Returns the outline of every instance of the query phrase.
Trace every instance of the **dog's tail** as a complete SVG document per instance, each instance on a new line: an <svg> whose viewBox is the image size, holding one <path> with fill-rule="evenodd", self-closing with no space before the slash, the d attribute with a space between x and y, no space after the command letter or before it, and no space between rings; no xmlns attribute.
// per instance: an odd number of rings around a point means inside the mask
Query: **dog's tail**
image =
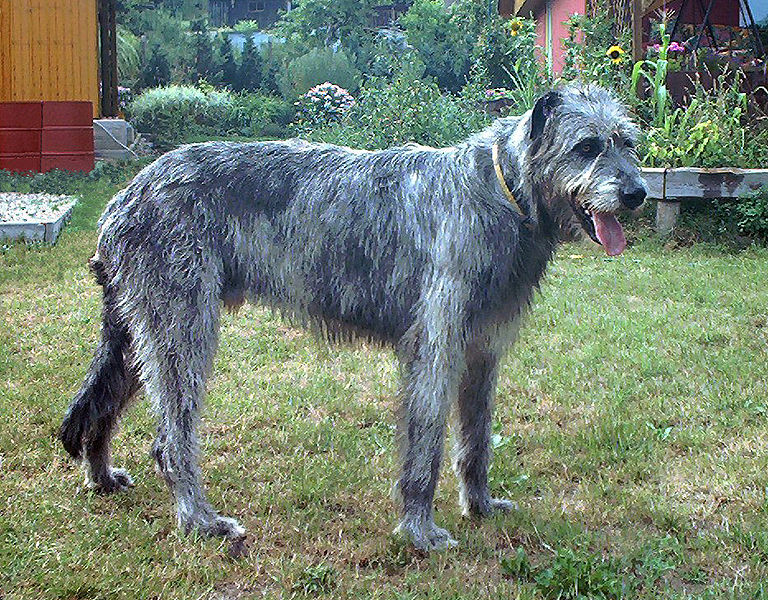
<svg viewBox="0 0 768 600"><path fill-rule="evenodd" d="M131 392L132 384L132 377L126 364L124 353L128 350L130 343L128 331L121 321L116 311L114 293L108 281L104 265L97 254L90 262L91 268L96 276L97 282L103 286L104 296L101 337L84 382L70 405L59 431L59 437L68 453L75 458L81 458L84 441L102 427L112 427L122 405Z"/></svg>

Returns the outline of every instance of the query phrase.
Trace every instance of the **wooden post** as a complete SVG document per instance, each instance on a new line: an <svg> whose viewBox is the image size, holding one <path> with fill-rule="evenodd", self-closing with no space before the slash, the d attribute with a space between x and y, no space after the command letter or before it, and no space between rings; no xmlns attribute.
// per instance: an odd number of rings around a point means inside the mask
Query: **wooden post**
<svg viewBox="0 0 768 600"><path fill-rule="evenodd" d="M642 38L642 0L631 0L631 19L632 41L632 53L633 63L643 59Z"/></svg>
<svg viewBox="0 0 768 600"><path fill-rule="evenodd" d="M103 117L117 117L119 112L118 97L117 50L116 31L116 0L99 0L99 8L98 13L100 32L100 50L101 98L101 111Z"/></svg>

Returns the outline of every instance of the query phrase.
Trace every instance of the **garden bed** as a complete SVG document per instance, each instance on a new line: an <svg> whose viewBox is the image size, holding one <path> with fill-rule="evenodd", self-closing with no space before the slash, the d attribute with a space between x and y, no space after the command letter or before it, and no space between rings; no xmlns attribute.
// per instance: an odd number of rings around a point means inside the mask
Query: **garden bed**
<svg viewBox="0 0 768 600"><path fill-rule="evenodd" d="M0 193L0 239L22 239L28 241L38 241L52 244L56 241L77 200L74 196L37 193L33 194L11 193Z"/></svg>

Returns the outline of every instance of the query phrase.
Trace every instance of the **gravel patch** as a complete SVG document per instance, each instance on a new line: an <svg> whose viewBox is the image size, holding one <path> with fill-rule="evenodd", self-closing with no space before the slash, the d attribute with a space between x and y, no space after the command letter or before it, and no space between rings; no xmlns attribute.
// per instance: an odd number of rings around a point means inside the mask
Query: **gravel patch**
<svg viewBox="0 0 768 600"><path fill-rule="evenodd" d="M0 223L49 223L55 221L67 213L78 200L74 196L38 193L33 194L11 193L0 193Z"/></svg>

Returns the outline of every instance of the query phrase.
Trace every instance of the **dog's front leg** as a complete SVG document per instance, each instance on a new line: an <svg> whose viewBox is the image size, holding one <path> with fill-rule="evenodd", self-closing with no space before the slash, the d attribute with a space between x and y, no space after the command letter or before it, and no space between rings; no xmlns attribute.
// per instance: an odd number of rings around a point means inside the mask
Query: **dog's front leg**
<svg viewBox="0 0 768 600"><path fill-rule="evenodd" d="M460 353L449 352L444 348L437 349L425 344L406 358L401 357L403 375L402 402L399 437L402 471L399 483L399 490L402 502L402 519L395 532L406 537L419 549L428 550L444 549L458 544L447 531L434 525L433 502L441 464L444 437L449 410L457 389L457 366L450 360Z"/></svg>

